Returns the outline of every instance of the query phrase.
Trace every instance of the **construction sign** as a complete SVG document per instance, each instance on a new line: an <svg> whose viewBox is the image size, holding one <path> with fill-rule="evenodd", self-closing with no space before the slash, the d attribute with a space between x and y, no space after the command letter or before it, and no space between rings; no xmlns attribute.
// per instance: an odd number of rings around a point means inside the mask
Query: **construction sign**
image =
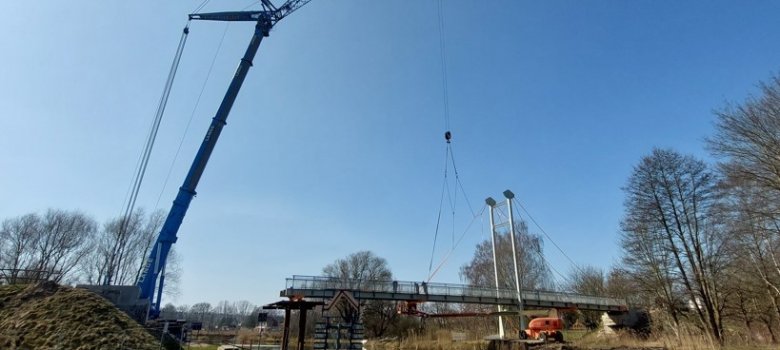
<svg viewBox="0 0 780 350"><path fill-rule="evenodd" d="M328 310L339 303L342 299L355 310L359 310L359 303L354 297L350 291L344 290L339 290L334 296L324 307L325 310Z"/></svg>

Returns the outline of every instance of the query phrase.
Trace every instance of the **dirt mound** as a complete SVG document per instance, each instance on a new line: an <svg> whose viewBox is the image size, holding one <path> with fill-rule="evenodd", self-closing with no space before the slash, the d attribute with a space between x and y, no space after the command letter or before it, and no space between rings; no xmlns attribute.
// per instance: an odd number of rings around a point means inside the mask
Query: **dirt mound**
<svg viewBox="0 0 780 350"><path fill-rule="evenodd" d="M113 349L158 349L158 342L140 325L100 296L86 290L60 286L51 282L43 282L39 284L0 286L0 349Z"/></svg>

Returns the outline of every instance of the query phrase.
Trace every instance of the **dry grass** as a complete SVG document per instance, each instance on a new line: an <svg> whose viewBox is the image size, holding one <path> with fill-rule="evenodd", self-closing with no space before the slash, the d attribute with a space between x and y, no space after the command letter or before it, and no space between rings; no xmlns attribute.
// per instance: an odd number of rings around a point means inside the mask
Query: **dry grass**
<svg viewBox="0 0 780 350"><path fill-rule="evenodd" d="M253 329L243 328L238 331L237 339L239 343L244 344L250 344L248 343L257 344L280 344L282 334L279 332L264 332L262 335Z"/></svg>
<svg viewBox="0 0 780 350"><path fill-rule="evenodd" d="M680 350L762 350L777 349L777 345L755 344L748 344L737 341L721 346L695 330L683 330L673 334L663 334L652 336L647 339L640 338L628 333L618 333L614 335L605 335L594 332L565 331L566 344L553 343L542 347L533 347L530 349L545 350L559 349L580 350L644 350L657 349ZM420 334L412 333L403 339L383 340L369 340L365 347L368 350L484 350L488 348L488 341L482 340L483 335L469 334L466 341L456 341L452 339L451 332L446 330L432 330Z"/></svg>
<svg viewBox="0 0 780 350"><path fill-rule="evenodd" d="M215 331L209 331L205 330L195 332L190 335L190 340L195 344L231 344L235 343L242 344L280 344L282 335L281 332L273 331L267 331L260 335L256 330L247 328L242 328L237 330ZM293 333L291 336L291 343L297 339L297 335Z"/></svg>
<svg viewBox="0 0 780 350"><path fill-rule="evenodd" d="M364 347L368 350L483 350L487 348L488 342L472 334L468 334L465 340L453 340L452 332L447 330L432 330L420 334L414 332L410 334L402 339L369 340Z"/></svg>
<svg viewBox="0 0 780 350"><path fill-rule="evenodd" d="M657 348L664 347L669 348L665 343L656 339L642 339L627 333L619 333L612 335L607 335L595 332L591 332L586 334L579 339L574 340L570 340L574 346L587 349L610 348Z"/></svg>
<svg viewBox="0 0 780 350"><path fill-rule="evenodd" d="M582 348L589 349L612 349L621 348L636 349L663 348L671 350L762 350L777 349L777 345L761 344L751 344L738 341L728 342L722 346L707 336L695 330L685 329L681 329L674 333L669 332L661 334L656 334L646 339L643 339L627 333L618 333L614 335L606 335L594 333L590 333L578 340L573 341L572 345Z"/></svg>
<svg viewBox="0 0 780 350"><path fill-rule="evenodd" d="M142 349L157 349L158 342L138 324L128 316L114 307L111 303L89 291L67 287L62 287L50 282L44 282L38 284L23 286L18 285L0 286L0 348L5 349L119 349L123 348Z"/></svg>

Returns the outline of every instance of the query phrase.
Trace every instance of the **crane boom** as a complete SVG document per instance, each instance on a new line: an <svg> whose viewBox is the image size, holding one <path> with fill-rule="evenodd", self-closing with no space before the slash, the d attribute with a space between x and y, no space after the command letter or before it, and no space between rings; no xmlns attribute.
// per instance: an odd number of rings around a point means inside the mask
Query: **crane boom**
<svg viewBox="0 0 780 350"><path fill-rule="evenodd" d="M265 11L269 12L272 16L274 24L283 18L287 16L311 1L312 0L289 0L279 7L275 7L269 0L262 0L262 6Z"/></svg>
<svg viewBox="0 0 780 350"><path fill-rule="evenodd" d="M263 11L237 11L219 12L192 14L188 15L190 19L197 20L230 21L257 21L262 16L266 16L270 21L271 27L279 21L312 0L294 0L286 2L284 5L277 7L267 0L262 0Z"/></svg>
<svg viewBox="0 0 780 350"><path fill-rule="evenodd" d="M263 38L269 35L271 28L280 20L311 0L290 0L277 8L267 0L262 0L263 11L225 12L194 14L189 15L189 19L202 20L233 21L256 21L255 31L218 109L209 127L182 185L179 190L170 210L145 263L143 272L137 283L140 290L140 299L150 300L150 308L148 317L153 319L159 316L161 298L164 282L164 269L172 244L177 241L177 234L192 200L195 196L198 183L224 126L227 118ZM159 277L159 285L155 301L155 290Z"/></svg>

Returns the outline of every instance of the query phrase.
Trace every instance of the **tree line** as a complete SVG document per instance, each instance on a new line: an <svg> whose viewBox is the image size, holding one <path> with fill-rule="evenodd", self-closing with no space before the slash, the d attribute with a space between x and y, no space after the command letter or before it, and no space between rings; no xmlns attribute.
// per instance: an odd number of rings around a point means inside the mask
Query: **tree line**
<svg viewBox="0 0 780 350"><path fill-rule="evenodd" d="M100 224L91 216L76 210L50 209L42 213L31 213L4 219L0 225L0 283L25 283L48 280L64 284L82 283L86 284L135 285L141 275L145 259L154 242L164 219L164 211L160 210L149 213L142 209L136 209L131 215L110 219ZM177 283L180 273L175 252L169 256L166 272L166 291L169 295L177 293Z"/></svg>
<svg viewBox="0 0 780 350"><path fill-rule="evenodd" d="M641 158L634 168L623 190L625 194L624 213L621 223L622 263L606 273L601 269L591 267L571 273L571 289L579 292L627 298L632 305L645 307L654 312L654 328L675 331L687 327L699 331L719 343L732 339L765 339L774 343L778 341L780 322L780 79L776 76L759 85L761 94L749 98L740 104L730 104L715 112L715 133L705 140L705 147L716 161L712 163L671 149L656 148Z"/></svg>
<svg viewBox="0 0 780 350"><path fill-rule="evenodd" d="M277 327L282 323L284 315L276 310L264 310L260 307L248 301L244 300L234 301L223 300L212 306L209 302L201 302L190 305L175 305L171 303L167 303L161 310L161 319L183 319L192 322L200 322L204 329L220 329L253 328L259 326L258 317L259 313L265 313L267 317L265 322L265 326L270 328Z"/></svg>

